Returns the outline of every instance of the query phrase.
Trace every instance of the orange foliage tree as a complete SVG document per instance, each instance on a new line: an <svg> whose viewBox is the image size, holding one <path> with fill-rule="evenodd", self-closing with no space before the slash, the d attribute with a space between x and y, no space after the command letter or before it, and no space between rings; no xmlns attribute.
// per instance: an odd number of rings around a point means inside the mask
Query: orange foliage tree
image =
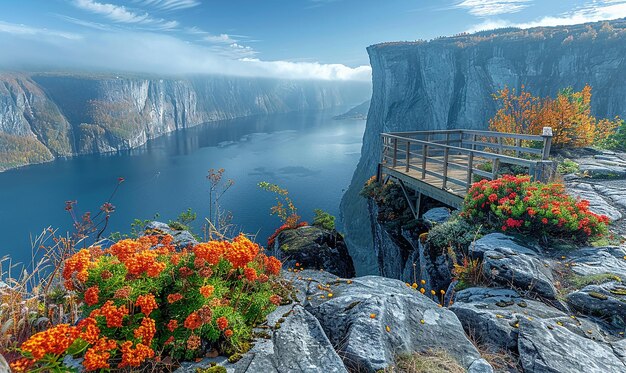
<svg viewBox="0 0 626 373"><path fill-rule="evenodd" d="M560 147L570 146L577 147L588 146L605 139L614 132L620 120L598 119L591 115L591 106L592 88L587 84L581 91L574 91L571 87L561 90L555 98L548 97L542 98L533 96L522 86L518 95L514 89L505 88L497 92L494 96L499 105L499 109L496 114L489 122L491 130L508 133L519 133L542 134L542 127L553 127L553 145Z"/></svg>

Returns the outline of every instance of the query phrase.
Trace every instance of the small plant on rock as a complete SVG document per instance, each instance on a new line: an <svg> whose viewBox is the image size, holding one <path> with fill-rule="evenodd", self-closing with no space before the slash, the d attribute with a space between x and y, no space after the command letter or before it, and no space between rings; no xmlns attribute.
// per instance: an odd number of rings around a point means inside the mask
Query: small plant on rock
<svg viewBox="0 0 626 373"><path fill-rule="evenodd" d="M593 213L589 208L589 202L585 200L577 200L565 193L564 185L557 183L545 183L531 181L529 176L519 176L506 175L493 181L483 180L472 185L465 199L461 216L474 224L482 224L489 229L519 233L538 237L545 241L551 238L561 239L577 243L586 243L589 239L600 237L607 233L609 221L607 216Z"/></svg>
<svg viewBox="0 0 626 373"><path fill-rule="evenodd" d="M331 230L331 231L335 229L335 216L332 215L320 209L315 209L314 212L315 216L314 217L313 225L321 228L327 230Z"/></svg>
<svg viewBox="0 0 626 373"><path fill-rule="evenodd" d="M60 324L30 337L19 347L22 357L11 364L15 372L65 371L62 361L65 355L82 356L85 370L90 371L114 368L141 369L156 362L153 357L188 360L204 356L210 349L229 355L247 350L253 326L261 322L281 301L280 294L284 288L277 277L280 273L281 263L278 259L266 256L258 245L241 235L230 241L210 241L177 251L170 236L153 235L118 241L106 250L96 246L80 250L65 261L62 273L65 288L74 292L83 304L84 318L76 324Z"/></svg>

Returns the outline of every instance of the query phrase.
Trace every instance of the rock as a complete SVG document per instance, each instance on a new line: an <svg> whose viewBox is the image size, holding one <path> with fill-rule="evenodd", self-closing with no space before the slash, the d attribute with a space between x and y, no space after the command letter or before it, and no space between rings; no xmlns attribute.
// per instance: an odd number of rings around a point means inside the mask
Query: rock
<svg viewBox="0 0 626 373"><path fill-rule="evenodd" d="M437 207L439 208L434 208L427 211L423 214L422 218L432 223L436 223L438 224L442 223L446 221L450 218L451 214L450 209L443 207Z"/></svg>
<svg viewBox="0 0 626 373"><path fill-rule="evenodd" d="M468 369L468 373L492 373L494 372L493 368L486 360L481 358L476 360L472 363Z"/></svg>
<svg viewBox="0 0 626 373"><path fill-rule="evenodd" d="M568 304L581 313L587 315L598 316L608 321L612 324L622 328L626 326L626 288L622 283L614 282L610 282L598 285L589 285L580 290L571 293L567 295Z"/></svg>
<svg viewBox="0 0 626 373"><path fill-rule="evenodd" d="M314 226L307 226L294 229L286 230L280 233L276 239L275 246L271 253L278 258L284 261L284 267L289 268L295 268L295 263L299 263L302 268L315 269L322 269L345 278L355 276L355 271L352 259L349 254L345 243L342 237L338 232L325 230Z"/></svg>
<svg viewBox="0 0 626 373"><path fill-rule="evenodd" d="M480 341L485 344L515 351L517 349L518 327L520 319L526 319L562 317L567 316L561 311L537 301L522 298L518 293L510 289L484 288L469 288L456 293L453 305L449 308L458 317L467 333L474 335Z"/></svg>
<svg viewBox="0 0 626 373"><path fill-rule="evenodd" d="M4 357L0 353L0 373L10 373L11 371L9 364L7 362Z"/></svg>
<svg viewBox="0 0 626 373"><path fill-rule="evenodd" d="M348 373L340 357L335 351L323 331L318 320L301 306L297 305L289 305L279 307L268 316L267 324L273 326L278 323L279 327L272 333L271 339L258 339L251 350L244 354L240 360L233 364L229 363L225 358L204 359L197 363L184 363L176 372L182 373L195 371L196 368L208 368L213 361L225 367L229 373L257 372L270 373L289 373L293 372L314 373L319 372Z"/></svg>
<svg viewBox="0 0 626 373"><path fill-rule="evenodd" d="M591 210L596 213L608 216L612 220L620 220L623 216L619 210L613 206L613 203L611 199L597 191L591 184L583 183L569 183L567 190L572 196L589 201Z"/></svg>
<svg viewBox="0 0 626 373"><path fill-rule="evenodd" d="M162 222L152 221L146 225L145 230L145 234L151 234L155 232L162 234L170 234L173 238L173 243L179 248L183 248L189 246L193 246L198 244L198 242L189 231L180 231L171 229L167 224Z"/></svg>
<svg viewBox="0 0 626 373"><path fill-rule="evenodd" d="M532 293L548 299L556 299L557 292L553 284L554 280L548 262L538 257L537 252L529 247L517 243L513 238L500 233L493 233L485 236L475 242L470 248L470 253L473 257L482 259L484 277L502 285L512 286L521 291Z"/></svg>
<svg viewBox="0 0 626 373"><path fill-rule="evenodd" d="M480 358L478 351L465 336L462 326L454 314L400 281L376 276L359 277L352 280L324 277L319 279L313 271L304 271L298 274L300 286L305 286L307 298L306 307L320 322L324 330L348 368L368 372L373 372L391 365L397 355L439 349L445 350L467 369Z"/></svg>
<svg viewBox="0 0 626 373"><path fill-rule="evenodd" d="M523 318L520 322L519 335L519 355L524 372L588 373L625 372L626 366L613 352L609 345L602 344L576 334L564 327L556 326L549 321L543 320L527 320Z"/></svg>
<svg viewBox="0 0 626 373"><path fill-rule="evenodd" d="M599 247L598 248L590 247L582 248L568 254L568 261L569 267L576 275L583 276L587 276L603 274L612 274L618 276L623 279L626 279L626 247Z"/></svg>
<svg viewBox="0 0 626 373"><path fill-rule="evenodd" d="M576 161L579 165L579 171L594 178L605 179L623 178L626 177L626 161L614 153L612 154L607 153L576 159Z"/></svg>

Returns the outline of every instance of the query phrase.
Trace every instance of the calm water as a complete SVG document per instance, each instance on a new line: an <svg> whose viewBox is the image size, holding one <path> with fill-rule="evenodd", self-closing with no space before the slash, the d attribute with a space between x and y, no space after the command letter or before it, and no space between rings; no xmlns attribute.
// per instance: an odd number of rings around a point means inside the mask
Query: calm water
<svg viewBox="0 0 626 373"><path fill-rule="evenodd" d="M259 241L263 242L281 224L277 218L269 216L269 209L273 203L273 196L257 187L258 181L269 181L288 188L303 218L311 220L313 208L321 208L337 216L341 195L348 186L359 156L365 121L351 120L333 120L331 116L344 112L347 107L328 111L286 114L247 118L213 123L174 133L151 141L140 149L120 153L77 157L0 173L0 257L10 254L16 260L25 261L30 259L30 237L48 226L64 231L71 229L71 220L64 208L66 200L77 200L77 211L96 211L112 192L119 176L125 178L113 200L116 209L107 232L128 232L133 218L147 219L159 212L161 221L173 220L183 209L192 208L200 217L208 214L208 190L207 171L211 168L225 168L227 177L236 183L223 197L222 206L234 214L233 222L249 233L259 233Z"/></svg>

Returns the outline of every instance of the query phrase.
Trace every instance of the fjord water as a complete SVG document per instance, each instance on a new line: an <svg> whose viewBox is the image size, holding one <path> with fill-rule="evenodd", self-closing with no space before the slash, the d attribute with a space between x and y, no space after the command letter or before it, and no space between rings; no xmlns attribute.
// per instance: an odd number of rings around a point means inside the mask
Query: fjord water
<svg viewBox="0 0 626 373"><path fill-rule="evenodd" d="M114 189L120 177L125 179L111 202L115 207L107 232L129 232L133 218L148 219L159 213L161 222L175 219L180 212L189 208L198 213L197 229L208 212L209 186L206 176L210 168L225 168L225 177L235 180L235 184L221 199L222 206L233 213L233 221L242 231L258 235L257 242L264 244L266 239L280 224L278 218L269 216L269 210L274 202L274 196L258 188L257 183L261 181L276 183L288 189L304 220L311 220L316 207L338 216L339 199L349 184L359 158L365 120L332 120L333 116L344 112L350 107L339 107L331 110L260 116L210 123L176 132L150 141L143 147L130 151L57 160L47 164L35 165L0 173L0 258L8 254L16 261L29 261L31 256L31 238L49 226L63 232L72 230L72 220L64 209L66 200L77 200L76 212L91 211L95 214Z"/></svg>

